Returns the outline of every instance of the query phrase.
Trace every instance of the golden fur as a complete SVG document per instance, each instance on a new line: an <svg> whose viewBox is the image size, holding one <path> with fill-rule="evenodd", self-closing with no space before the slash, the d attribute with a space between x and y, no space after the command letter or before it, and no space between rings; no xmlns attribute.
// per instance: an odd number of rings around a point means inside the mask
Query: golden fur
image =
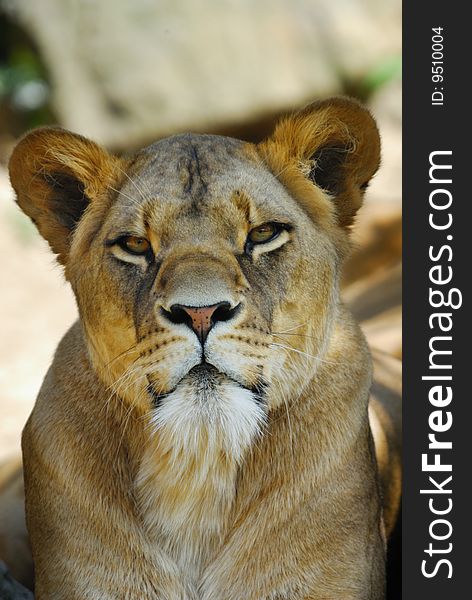
<svg viewBox="0 0 472 600"><path fill-rule="evenodd" d="M382 599L385 581L385 536L375 455L368 417L371 360L364 338L338 296L340 269L349 247L348 230L368 182L379 165L379 136L371 115L356 102L340 98L314 104L280 122L272 137L257 146L214 136L178 136L156 143L129 160L117 159L93 143L66 131L47 128L34 131L18 143L10 162L10 174L21 208L32 218L61 261L77 298L80 318L60 344L23 435L26 513L35 566L36 598L41 599L283 600ZM222 306L203 347L178 307ZM372 404L381 465L387 473L395 456L387 455L391 414ZM247 240L254 227L278 222L278 234L266 243L252 246ZM394 524L398 489L382 478L388 529ZM147 239L151 249L147 256L128 253L122 242L127 235Z"/></svg>

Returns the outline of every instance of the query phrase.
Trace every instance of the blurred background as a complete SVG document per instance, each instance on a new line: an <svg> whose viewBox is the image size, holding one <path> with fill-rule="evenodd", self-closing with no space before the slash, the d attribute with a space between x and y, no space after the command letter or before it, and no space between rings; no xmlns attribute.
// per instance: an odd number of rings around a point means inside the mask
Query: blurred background
<svg viewBox="0 0 472 600"><path fill-rule="evenodd" d="M313 100L336 94L348 94L365 101L378 121L383 143L383 164L367 194L355 228L356 249L346 269L343 294L361 323L372 346L401 358L401 1L397 0L35 0L0 0L0 251L1 259L0 332L0 460L19 452L20 433L60 338L76 317L75 301L53 257L30 223L16 208L6 169L9 154L20 134L35 126L55 123L90 137L117 152L129 152L165 135L185 131L219 133L257 142L269 133L278 117Z"/></svg>

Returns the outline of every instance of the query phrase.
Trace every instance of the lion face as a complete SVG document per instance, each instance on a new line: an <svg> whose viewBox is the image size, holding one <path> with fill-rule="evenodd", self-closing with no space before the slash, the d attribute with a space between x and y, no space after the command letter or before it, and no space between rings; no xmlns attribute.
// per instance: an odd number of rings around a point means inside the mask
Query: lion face
<svg viewBox="0 0 472 600"><path fill-rule="evenodd" d="M289 387L302 389L305 378L314 372L334 312L337 281L337 255L335 245L322 227L312 221L269 170L239 142L211 136L178 136L151 146L137 157L92 243L84 248L78 241L88 238L86 217L80 225L69 261L80 268L71 270L70 279L75 291L95 364L104 379L118 394L150 411L157 427L172 425L176 432L191 429L202 420L225 432L223 437L233 445L245 438L247 444L259 428L267 411L279 405L289 394Z"/></svg>
<svg viewBox="0 0 472 600"><path fill-rule="evenodd" d="M193 443L202 437L215 439L224 450L239 458L260 430L268 414L299 396L323 357L337 310L339 268L347 248L347 231L367 183L378 166L378 134L370 114L355 103L340 99L314 105L281 122L270 139L257 146L218 136L182 135L163 140L141 151L130 161L117 159L89 141L58 129L37 130L22 140L11 157L10 172L20 206L31 216L62 262L75 293L92 364L110 392L110 402L116 396L148 419L151 428Z"/></svg>

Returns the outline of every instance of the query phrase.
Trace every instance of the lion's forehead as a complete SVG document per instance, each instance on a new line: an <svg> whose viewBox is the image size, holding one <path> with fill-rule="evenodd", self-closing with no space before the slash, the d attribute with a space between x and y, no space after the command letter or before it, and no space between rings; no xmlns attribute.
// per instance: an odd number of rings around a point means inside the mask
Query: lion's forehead
<svg viewBox="0 0 472 600"><path fill-rule="evenodd" d="M245 191L262 207L278 206L274 201L274 191L279 196L286 196L287 209L296 210L296 205L291 202L283 187L264 165L254 149L253 145L228 137L208 135L184 134L159 141L139 152L130 168L122 189L124 195L131 196L137 203L155 200L188 208L193 207L199 210L212 204L228 202L235 191Z"/></svg>
<svg viewBox="0 0 472 600"><path fill-rule="evenodd" d="M224 175L228 175L238 166L250 166L248 146L237 140L220 136L188 134L183 134L164 139L151 145L140 152L142 163L139 175L143 181L159 189L162 182L171 182L185 194L196 196L203 193L205 188L216 180L221 180Z"/></svg>

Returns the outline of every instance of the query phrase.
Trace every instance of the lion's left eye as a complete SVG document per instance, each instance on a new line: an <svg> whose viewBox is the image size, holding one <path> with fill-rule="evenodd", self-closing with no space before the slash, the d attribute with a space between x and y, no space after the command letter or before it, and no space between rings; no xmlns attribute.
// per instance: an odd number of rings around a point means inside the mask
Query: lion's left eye
<svg viewBox="0 0 472 600"><path fill-rule="evenodd" d="M134 255L145 255L149 252L150 248L150 242L146 239L141 237L129 236L124 236L117 241L118 245L124 250Z"/></svg>
<svg viewBox="0 0 472 600"><path fill-rule="evenodd" d="M252 244L259 244L268 242L275 238L282 230L282 226L276 223L265 223L253 229L249 232L248 239Z"/></svg>

